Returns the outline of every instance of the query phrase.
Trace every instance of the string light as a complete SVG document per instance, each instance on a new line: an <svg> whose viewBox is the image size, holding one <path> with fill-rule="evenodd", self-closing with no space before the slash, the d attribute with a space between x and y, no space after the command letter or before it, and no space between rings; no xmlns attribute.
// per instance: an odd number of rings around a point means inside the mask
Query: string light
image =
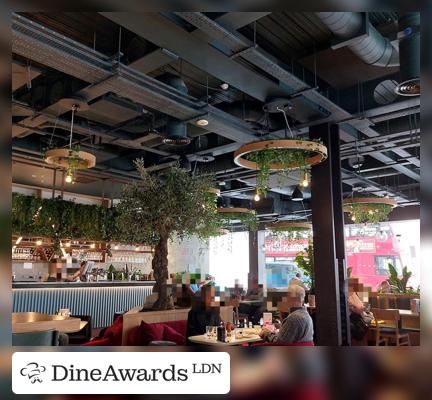
<svg viewBox="0 0 432 400"><path fill-rule="evenodd" d="M308 187L309 183L309 179L308 174L306 171L304 174L304 177L301 183L302 186L304 187Z"/></svg>

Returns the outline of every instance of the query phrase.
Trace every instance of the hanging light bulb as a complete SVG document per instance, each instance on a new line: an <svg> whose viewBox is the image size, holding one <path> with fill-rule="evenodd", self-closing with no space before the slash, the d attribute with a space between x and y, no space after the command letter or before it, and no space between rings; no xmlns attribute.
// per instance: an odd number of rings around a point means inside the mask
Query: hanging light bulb
<svg viewBox="0 0 432 400"><path fill-rule="evenodd" d="M65 178L65 182L70 183L73 181L73 177L70 171L68 171L66 176Z"/></svg>
<svg viewBox="0 0 432 400"><path fill-rule="evenodd" d="M354 223L356 221L356 217L353 215L352 215L351 219Z"/></svg>
<svg viewBox="0 0 432 400"><path fill-rule="evenodd" d="M308 187L309 185L309 177L307 172L305 172L304 175L304 177L301 183L302 186L304 187Z"/></svg>
<svg viewBox="0 0 432 400"><path fill-rule="evenodd" d="M261 199L259 194L257 191L254 197L254 201L258 202L259 200L260 202L260 198Z"/></svg>

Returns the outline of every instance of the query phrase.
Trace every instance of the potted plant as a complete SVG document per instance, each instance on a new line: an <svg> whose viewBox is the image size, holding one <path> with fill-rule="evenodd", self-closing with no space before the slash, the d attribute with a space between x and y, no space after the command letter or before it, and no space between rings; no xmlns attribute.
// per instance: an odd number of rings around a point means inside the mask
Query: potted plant
<svg viewBox="0 0 432 400"><path fill-rule="evenodd" d="M413 273L409 271L405 265L402 270L402 275L400 279L396 269L390 262L388 265L390 275L387 281L392 289L398 293L406 294L408 291L407 284Z"/></svg>
<svg viewBox="0 0 432 400"><path fill-rule="evenodd" d="M212 183L212 176L190 176L187 171L176 166L167 169L163 176L152 175L145 169L143 159L134 161L141 179L124 187L122 199L117 208L119 230L123 240L134 243L145 243L154 246L154 255L152 261L152 267L155 281L154 292L158 293L158 299L153 305L154 310L164 310L172 307L167 291L168 269L168 240L176 235L181 238L195 234L202 238L206 238L212 235L217 227L218 218L216 208L216 200L214 196L210 196L208 191Z"/></svg>

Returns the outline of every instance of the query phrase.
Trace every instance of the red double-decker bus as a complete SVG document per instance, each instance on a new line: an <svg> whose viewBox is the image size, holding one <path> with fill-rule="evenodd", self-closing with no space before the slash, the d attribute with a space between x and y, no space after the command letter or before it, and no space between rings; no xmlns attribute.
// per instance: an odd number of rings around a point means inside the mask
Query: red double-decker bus
<svg viewBox="0 0 432 400"><path fill-rule="evenodd" d="M388 263L393 264L399 273L401 270L401 259L398 239L394 234L390 225L374 225L369 224L365 225L346 225L345 227L346 267L352 269L351 276L358 277L361 283L375 289L389 276ZM271 265L277 265L287 263L292 263L296 255L307 248L308 243L308 239L302 239L291 241L268 237L265 242L265 248L266 264ZM319 267L319 262L315 264Z"/></svg>

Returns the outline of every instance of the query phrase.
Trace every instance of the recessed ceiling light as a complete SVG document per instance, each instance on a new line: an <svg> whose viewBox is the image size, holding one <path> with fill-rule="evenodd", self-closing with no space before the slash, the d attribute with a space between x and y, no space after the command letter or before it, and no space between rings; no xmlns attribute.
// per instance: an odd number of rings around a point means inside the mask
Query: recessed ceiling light
<svg viewBox="0 0 432 400"><path fill-rule="evenodd" d="M196 125L201 126L207 126L209 123L209 121L205 119L199 119L196 121Z"/></svg>

